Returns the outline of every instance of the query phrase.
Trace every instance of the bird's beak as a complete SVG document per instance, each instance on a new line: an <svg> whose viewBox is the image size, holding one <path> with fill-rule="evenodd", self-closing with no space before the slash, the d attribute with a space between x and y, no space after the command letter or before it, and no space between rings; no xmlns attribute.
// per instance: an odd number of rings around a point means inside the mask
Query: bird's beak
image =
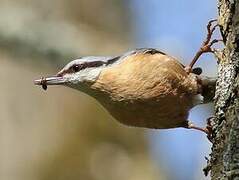
<svg viewBox="0 0 239 180"><path fill-rule="evenodd" d="M39 79L35 80L34 79L34 84L37 85L43 86L41 87L45 90L46 90L48 85L60 85L65 83L66 82L64 78L61 76L51 76L49 77L43 77Z"/></svg>

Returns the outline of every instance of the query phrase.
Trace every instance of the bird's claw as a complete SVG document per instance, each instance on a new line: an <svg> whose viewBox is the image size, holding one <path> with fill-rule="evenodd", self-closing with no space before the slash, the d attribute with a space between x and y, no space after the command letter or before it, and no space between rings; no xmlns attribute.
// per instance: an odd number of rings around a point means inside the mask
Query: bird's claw
<svg viewBox="0 0 239 180"><path fill-rule="evenodd" d="M206 38L203 42L200 48L194 57L189 66L185 67L185 71L188 73L190 73L192 70L192 68L196 62L203 53L212 52L214 52L211 48L212 45L220 41L223 41L221 40L215 39L211 41L213 33L215 30L217 26L218 28L218 24L215 24L212 28L212 24L218 20L214 19L212 20L210 20L207 25L207 34Z"/></svg>
<svg viewBox="0 0 239 180"><path fill-rule="evenodd" d="M212 124L211 125L212 119L215 117L209 117L207 120L207 124L206 128L208 133L207 132L207 137L210 142L212 142L213 138L214 138Z"/></svg>
<svg viewBox="0 0 239 180"><path fill-rule="evenodd" d="M203 128L196 126L190 121L188 123L186 128L191 129L199 130L200 131L206 133L207 137L210 142L212 142L212 141L214 137L214 135L211 123L212 122L211 120L215 117L211 117L207 119L207 124L205 128Z"/></svg>

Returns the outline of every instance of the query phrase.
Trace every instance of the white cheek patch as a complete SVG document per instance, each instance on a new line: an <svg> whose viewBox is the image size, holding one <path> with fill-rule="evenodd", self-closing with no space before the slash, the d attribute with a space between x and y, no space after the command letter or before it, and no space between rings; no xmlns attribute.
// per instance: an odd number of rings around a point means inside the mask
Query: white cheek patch
<svg viewBox="0 0 239 180"><path fill-rule="evenodd" d="M99 77L101 70L105 67L99 67L95 68L87 68L76 73L65 74L64 77L66 80L68 82L72 84L78 84L86 82L92 82L97 81L95 80Z"/></svg>
<svg viewBox="0 0 239 180"><path fill-rule="evenodd" d="M96 81L98 78L102 70L105 66L103 66L96 68L92 68L86 69L87 72L88 70L87 75L86 79L89 81Z"/></svg>

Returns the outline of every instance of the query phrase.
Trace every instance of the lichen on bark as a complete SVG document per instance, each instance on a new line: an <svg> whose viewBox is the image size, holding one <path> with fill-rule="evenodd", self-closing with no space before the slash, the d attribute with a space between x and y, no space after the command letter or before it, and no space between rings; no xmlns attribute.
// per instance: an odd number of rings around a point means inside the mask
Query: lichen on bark
<svg viewBox="0 0 239 180"><path fill-rule="evenodd" d="M215 96L215 117L212 122L213 135L212 144L213 142L211 157L208 166L206 170L211 169L211 177L213 180L220 179L239 179L239 88L239 75L238 77L239 69L239 0L218 0L218 10L219 14L218 23L220 27L221 32L225 47L217 58L219 58L218 63L218 77Z"/></svg>

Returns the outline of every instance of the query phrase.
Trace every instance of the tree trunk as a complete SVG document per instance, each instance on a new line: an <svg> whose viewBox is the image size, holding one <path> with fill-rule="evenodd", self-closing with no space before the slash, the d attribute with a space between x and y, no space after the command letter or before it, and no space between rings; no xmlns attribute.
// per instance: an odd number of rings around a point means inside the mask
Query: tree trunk
<svg viewBox="0 0 239 180"><path fill-rule="evenodd" d="M239 0L218 0L219 19L218 20L223 40L225 44L225 48L221 51L217 51L216 55L219 61L218 74L218 78L215 97L215 118L213 118L212 123L213 136L212 143L213 143L211 157L210 161L207 168L211 169L211 176L212 180L225 179L239 179L239 96L239 79L238 75L239 71Z"/></svg>

